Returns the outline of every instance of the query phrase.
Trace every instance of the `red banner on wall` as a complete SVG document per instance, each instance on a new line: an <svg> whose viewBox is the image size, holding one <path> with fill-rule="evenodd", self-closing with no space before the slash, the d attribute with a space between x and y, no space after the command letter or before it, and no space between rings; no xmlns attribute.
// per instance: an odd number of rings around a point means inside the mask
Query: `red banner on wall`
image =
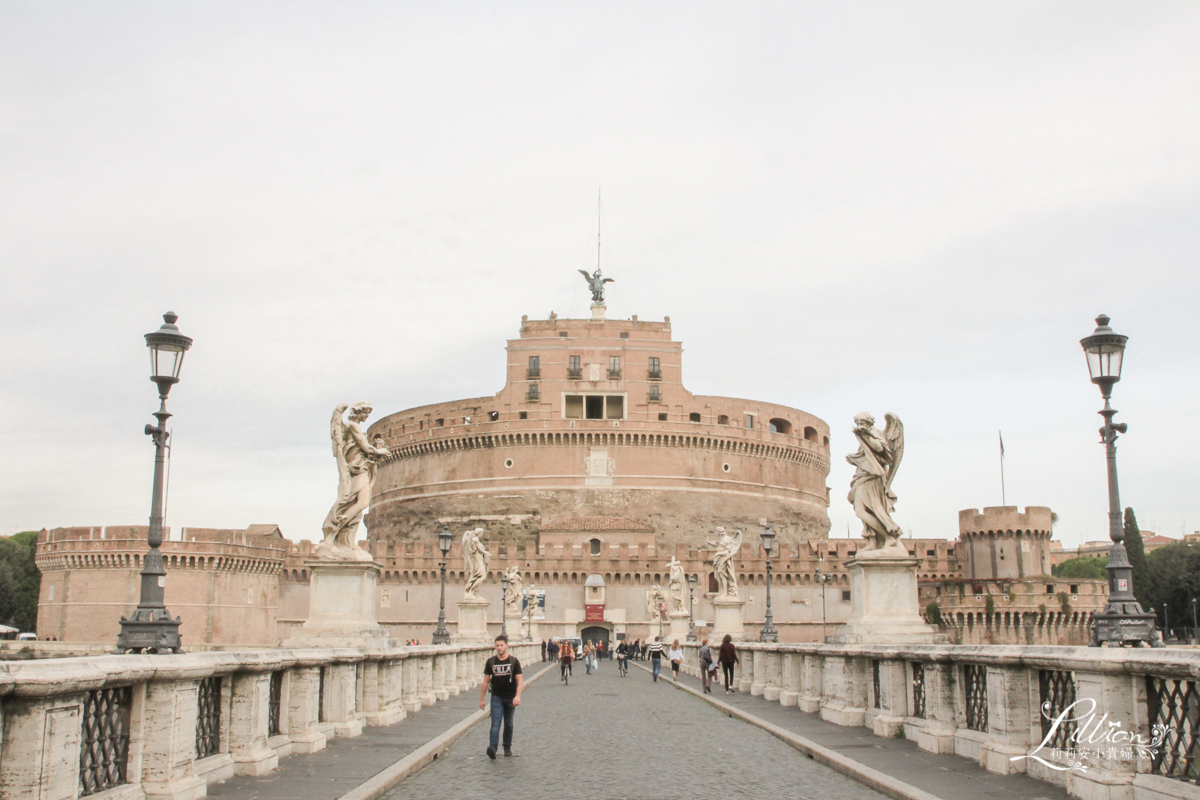
<svg viewBox="0 0 1200 800"><path fill-rule="evenodd" d="M585 622L604 622L604 612L605 604L585 604Z"/></svg>

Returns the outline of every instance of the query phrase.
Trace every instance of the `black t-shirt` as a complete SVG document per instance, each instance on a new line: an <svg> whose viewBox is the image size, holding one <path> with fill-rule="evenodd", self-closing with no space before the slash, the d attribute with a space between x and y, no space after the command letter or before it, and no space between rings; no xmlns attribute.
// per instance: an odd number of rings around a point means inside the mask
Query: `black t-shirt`
<svg viewBox="0 0 1200 800"><path fill-rule="evenodd" d="M516 657L509 655L506 659L502 660L495 656L490 657L485 664L483 675L491 677L490 690L497 697L504 699L512 699L516 694L517 687L516 676L522 674L520 662Z"/></svg>

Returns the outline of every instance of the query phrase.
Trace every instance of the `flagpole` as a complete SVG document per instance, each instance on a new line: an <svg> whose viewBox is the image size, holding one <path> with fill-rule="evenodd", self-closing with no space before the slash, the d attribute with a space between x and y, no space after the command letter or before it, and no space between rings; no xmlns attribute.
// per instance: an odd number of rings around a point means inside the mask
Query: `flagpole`
<svg viewBox="0 0 1200 800"><path fill-rule="evenodd" d="M1005 478L1004 477L1004 447L1003 443L1002 432L999 432L1000 454L1000 469L1002 488L1002 506L1006 506Z"/></svg>

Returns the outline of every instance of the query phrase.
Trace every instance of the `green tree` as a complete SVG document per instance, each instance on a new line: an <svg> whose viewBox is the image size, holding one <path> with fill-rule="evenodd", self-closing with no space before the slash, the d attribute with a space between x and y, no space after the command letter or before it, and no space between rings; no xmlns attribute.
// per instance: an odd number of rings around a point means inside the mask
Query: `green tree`
<svg viewBox="0 0 1200 800"><path fill-rule="evenodd" d="M1200 596L1200 548L1189 543L1181 542L1156 549L1147 556L1150 592L1144 608L1156 614L1161 622L1169 622L1171 628L1191 627L1192 621L1191 599ZM1166 620L1164 620L1164 604L1166 608Z"/></svg>
<svg viewBox="0 0 1200 800"><path fill-rule="evenodd" d="M1062 578L1107 579L1106 567L1108 562L1108 556L1079 556L1064 561L1053 568L1053 576Z"/></svg>
<svg viewBox="0 0 1200 800"><path fill-rule="evenodd" d="M34 562L37 531L28 531L0 538L0 623L19 628L22 632L36 630L38 596L40 588L40 574Z"/></svg>
<svg viewBox="0 0 1200 800"><path fill-rule="evenodd" d="M1150 575L1143 541L1134 511L1131 507L1126 507L1124 514L1124 544L1132 569L1133 592L1136 598L1144 607L1150 602L1149 586L1150 582Z"/></svg>

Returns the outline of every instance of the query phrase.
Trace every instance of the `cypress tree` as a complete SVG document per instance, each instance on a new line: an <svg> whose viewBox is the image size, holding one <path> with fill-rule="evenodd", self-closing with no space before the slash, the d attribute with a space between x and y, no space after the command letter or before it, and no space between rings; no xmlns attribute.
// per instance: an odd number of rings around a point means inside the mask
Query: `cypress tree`
<svg viewBox="0 0 1200 800"><path fill-rule="evenodd" d="M1142 605L1143 609L1153 610L1153 598L1155 593L1151 584L1151 576L1146 557L1143 541L1134 511L1131 507L1126 507L1124 515L1124 543L1132 569L1133 589L1135 597Z"/></svg>

